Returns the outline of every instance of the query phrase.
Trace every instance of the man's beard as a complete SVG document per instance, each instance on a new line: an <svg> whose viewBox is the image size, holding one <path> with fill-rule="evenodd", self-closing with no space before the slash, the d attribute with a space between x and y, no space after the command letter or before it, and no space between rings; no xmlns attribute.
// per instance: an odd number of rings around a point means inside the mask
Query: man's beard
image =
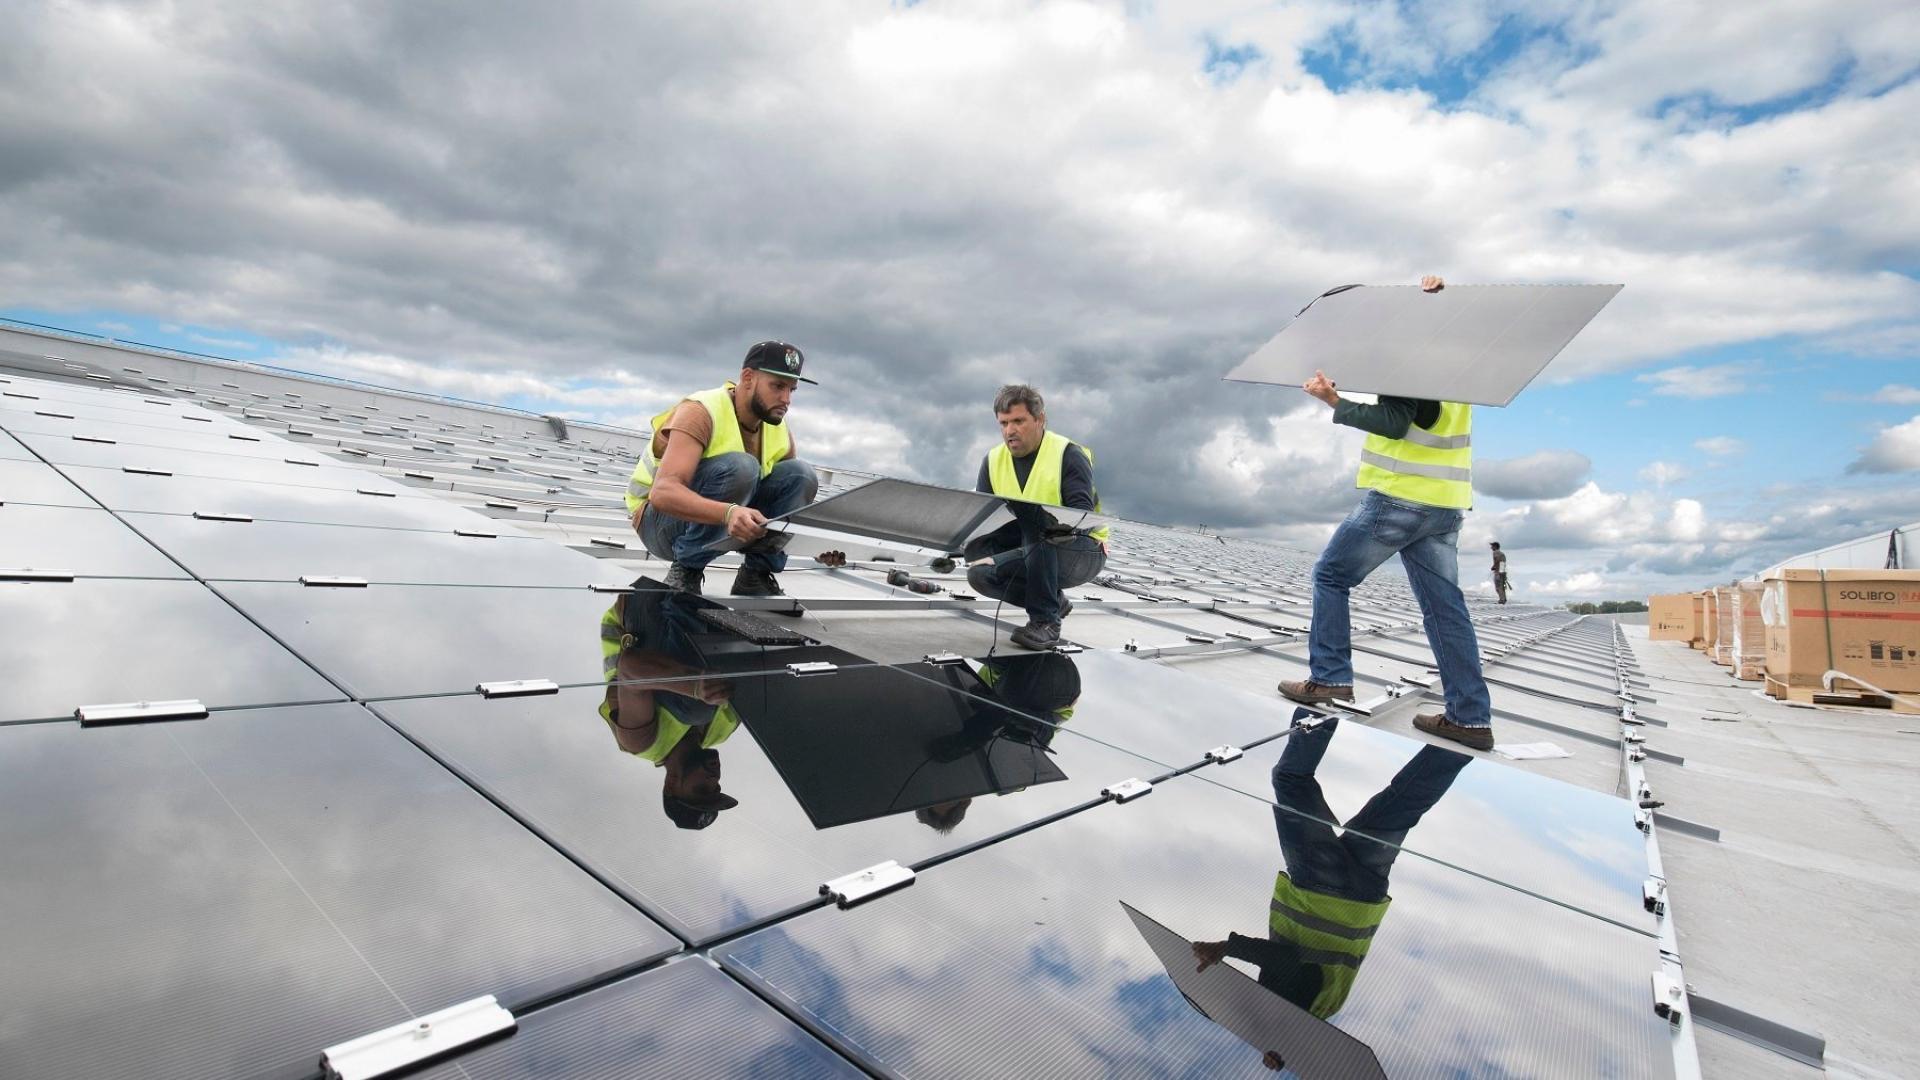
<svg viewBox="0 0 1920 1080"><path fill-rule="evenodd" d="M778 426L782 424L783 418L772 415L771 407L764 405L755 394L750 400L750 409L759 421L765 424L771 424Z"/></svg>

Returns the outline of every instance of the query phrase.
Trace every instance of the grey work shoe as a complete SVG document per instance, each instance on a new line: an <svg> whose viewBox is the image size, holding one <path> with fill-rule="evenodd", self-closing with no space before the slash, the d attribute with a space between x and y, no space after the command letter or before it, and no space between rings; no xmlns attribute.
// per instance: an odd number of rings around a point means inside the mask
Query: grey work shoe
<svg viewBox="0 0 1920 1080"><path fill-rule="evenodd" d="M1057 647L1061 640L1059 623L1034 621L1014 630L1010 636L1010 641L1023 648L1039 651L1051 650Z"/></svg>
<svg viewBox="0 0 1920 1080"><path fill-rule="evenodd" d="M704 568L693 567L674 562L665 576L665 584L671 589L700 595L703 588Z"/></svg>
<svg viewBox="0 0 1920 1080"><path fill-rule="evenodd" d="M1060 620L1064 620L1071 612L1073 605L1071 599L1063 594L1061 598Z"/></svg>
<svg viewBox="0 0 1920 1080"><path fill-rule="evenodd" d="M737 571L731 590L732 596L755 597L783 596L784 593L773 573L744 566Z"/></svg>
<svg viewBox="0 0 1920 1080"><path fill-rule="evenodd" d="M1283 696L1298 703L1308 705L1320 705L1337 700L1351 703L1354 699L1353 689L1351 685L1340 686L1317 683L1309 679L1296 681L1282 681L1277 685L1278 692Z"/></svg>
<svg viewBox="0 0 1920 1080"><path fill-rule="evenodd" d="M1418 714L1412 722L1418 730L1483 751L1491 751L1496 743L1490 725L1480 726L1468 726L1457 724L1449 720L1444 713Z"/></svg>

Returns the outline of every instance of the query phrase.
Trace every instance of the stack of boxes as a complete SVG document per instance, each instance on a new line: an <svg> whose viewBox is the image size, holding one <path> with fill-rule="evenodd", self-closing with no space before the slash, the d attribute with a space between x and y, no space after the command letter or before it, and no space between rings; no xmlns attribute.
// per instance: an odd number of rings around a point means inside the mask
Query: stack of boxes
<svg viewBox="0 0 1920 1080"><path fill-rule="evenodd" d="M1822 677L1830 670L1846 675L1831 688L1843 694L1864 692L1869 685L1894 696L1894 706L1909 712L1920 708L1920 570L1791 570L1771 571L1764 579L1717 587L1698 593L1653 596L1649 603L1650 636L1657 640L1685 641L1732 671L1735 678L1764 682L1765 692L1779 699L1811 700L1813 693L1826 691Z"/></svg>

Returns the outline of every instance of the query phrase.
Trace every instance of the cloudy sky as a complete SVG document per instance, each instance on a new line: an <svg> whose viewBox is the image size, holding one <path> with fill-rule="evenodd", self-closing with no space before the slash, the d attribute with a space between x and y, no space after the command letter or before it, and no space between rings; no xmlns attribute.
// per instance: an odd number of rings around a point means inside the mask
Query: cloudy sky
<svg viewBox="0 0 1920 1080"><path fill-rule="evenodd" d="M1046 391L1053 427L1095 447L1108 508L1138 519L1221 528L1316 548L1348 508L1358 440L1297 391L1218 381L1310 297L1336 283L1601 281L1628 287L1512 407L1476 413L1477 505L1463 539L1469 571L1498 536L1530 598L1623 597L1726 580L1795 553L1920 518L1920 22L1907 2L1691 4L1581 0L1460 4L959 2L810 4L53 2L12 10L0 51L0 315L630 425L729 372L750 341L776 336L801 344L823 385L803 388L791 420L807 455L827 463L965 485L994 434L989 400L1002 381L1029 380Z"/></svg>

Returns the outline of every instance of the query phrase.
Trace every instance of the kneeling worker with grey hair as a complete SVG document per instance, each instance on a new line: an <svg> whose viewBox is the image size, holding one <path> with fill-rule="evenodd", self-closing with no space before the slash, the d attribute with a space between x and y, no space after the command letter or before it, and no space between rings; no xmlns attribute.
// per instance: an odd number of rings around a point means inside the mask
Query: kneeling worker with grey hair
<svg viewBox="0 0 1920 1080"><path fill-rule="evenodd" d="M1026 649L1052 649L1060 642L1062 621L1072 606L1062 590L1091 581L1105 567L1108 527L1080 531L1062 524L1034 503L1098 512L1101 506L1094 483L1092 451L1047 428L1044 401L1038 391L1022 383L1001 387L993 404L1003 439L982 461L975 489L1027 503L1008 502L1016 520L969 542L965 549L970 587L981 595L1015 604L1027 611L1029 623L1013 632L1010 640Z"/></svg>

